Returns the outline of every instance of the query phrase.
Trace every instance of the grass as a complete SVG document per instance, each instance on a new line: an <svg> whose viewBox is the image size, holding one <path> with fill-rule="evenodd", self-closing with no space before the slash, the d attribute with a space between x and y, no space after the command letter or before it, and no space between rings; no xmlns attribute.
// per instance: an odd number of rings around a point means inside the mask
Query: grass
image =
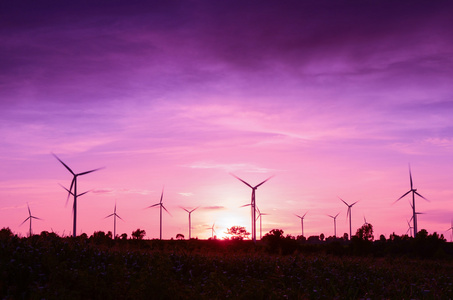
<svg viewBox="0 0 453 300"><path fill-rule="evenodd" d="M268 254L263 246L256 246L246 241L148 241L132 240L97 243L87 239L34 236L30 238L13 237L0 239L0 296L4 299L136 299L222 299L226 298L243 299L447 299L453 298L453 260L412 259L401 257L360 257L344 255L340 257L321 253L310 254L298 253L287 255Z"/></svg>

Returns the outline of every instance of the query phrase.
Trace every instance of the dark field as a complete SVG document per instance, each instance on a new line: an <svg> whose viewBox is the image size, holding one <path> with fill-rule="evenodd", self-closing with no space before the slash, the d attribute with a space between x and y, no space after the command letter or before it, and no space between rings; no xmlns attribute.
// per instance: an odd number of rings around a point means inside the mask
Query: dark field
<svg viewBox="0 0 453 300"><path fill-rule="evenodd" d="M453 299L453 261L450 254L437 250L431 258L421 258L414 254L355 254L350 245L336 245L337 250L321 245L300 246L286 255L282 254L283 247L271 248L269 243L259 243L255 246L251 241L183 240L162 241L154 240L113 240L106 238L61 238L53 234L40 234L27 239L14 236L0 236L0 296L4 299L220 299L229 298L262 299ZM451 243L443 243L449 247Z"/></svg>

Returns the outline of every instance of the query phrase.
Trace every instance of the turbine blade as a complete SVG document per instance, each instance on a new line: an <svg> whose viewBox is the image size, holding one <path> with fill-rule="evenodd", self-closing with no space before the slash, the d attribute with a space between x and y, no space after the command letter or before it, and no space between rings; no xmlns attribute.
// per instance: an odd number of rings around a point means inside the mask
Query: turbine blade
<svg viewBox="0 0 453 300"><path fill-rule="evenodd" d="M293 214L296 216L301 219L302 219L302 217L296 214Z"/></svg>
<svg viewBox="0 0 453 300"><path fill-rule="evenodd" d="M308 212L308 211L301 217L304 218L305 217Z"/></svg>
<svg viewBox="0 0 453 300"><path fill-rule="evenodd" d="M30 217L29 217L25 219L19 226L23 225L26 221L30 219Z"/></svg>
<svg viewBox="0 0 453 300"><path fill-rule="evenodd" d="M163 200L164 187L162 190L160 201L161 204Z"/></svg>
<svg viewBox="0 0 453 300"><path fill-rule="evenodd" d="M76 174L57 156L53 153L51 154L59 161L61 162L59 163L62 163L72 175L76 176Z"/></svg>
<svg viewBox="0 0 453 300"><path fill-rule="evenodd" d="M257 188L269 180L276 175L273 175L271 176L265 180L254 187L256 189Z"/></svg>
<svg viewBox="0 0 453 300"><path fill-rule="evenodd" d="M158 206L161 204L159 203L152 205L145 208L145 209L150 208L157 206Z"/></svg>
<svg viewBox="0 0 453 300"><path fill-rule="evenodd" d="M351 207L360 201L357 201L353 203L349 206Z"/></svg>
<svg viewBox="0 0 453 300"><path fill-rule="evenodd" d="M190 211L190 213L198 209L200 206L199 206L195 208Z"/></svg>
<svg viewBox="0 0 453 300"><path fill-rule="evenodd" d="M31 213L30 208L28 202L27 204L28 209L29 213L29 216L31 216Z"/></svg>
<svg viewBox="0 0 453 300"><path fill-rule="evenodd" d="M106 216L104 219L108 218L112 216L114 216L114 214L109 214L111 215Z"/></svg>
<svg viewBox="0 0 453 300"><path fill-rule="evenodd" d="M251 206L251 204L248 204L240 206L241 207Z"/></svg>
<svg viewBox="0 0 453 300"><path fill-rule="evenodd" d="M185 208L181 207L180 208L182 209L189 213L191 212Z"/></svg>
<svg viewBox="0 0 453 300"><path fill-rule="evenodd" d="M91 190L87 191L77 195L77 197L81 196L89 192L91 192L89 191Z"/></svg>
<svg viewBox="0 0 453 300"><path fill-rule="evenodd" d="M410 181L410 185L412 191L413 188L413 182L411 172L410 163L409 165L409 169Z"/></svg>
<svg viewBox="0 0 453 300"><path fill-rule="evenodd" d="M161 204L162 208L171 216L172 216L170 212Z"/></svg>
<svg viewBox="0 0 453 300"><path fill-rule="evenodd" d="M30 216L30 218L33 218L39 220L44 220L42 219L34 216Z"/></svg>
<svg viewBox="0 0 453 300"><path fill-rule="evenodd" d="M430 200L429 200L420 194L416 191L414 193L428 202L430 202Z"/></svg>
<svg viewBox="0 0 453 300"><path fill-rule="evenodd" d="M61 187L67 191L69 195L73 195L72 191L68 190L66 187L61 184L59 184Z"/></svg>
<svg viewBox="0 0 453 300"><path fill-rule="evenodd" d="M106 167L102 167L100 168L99 168L88 171L76 174L78 175L76 176L80 176L84 175L100 170L105 168Z"/></svg>
<svg viewBox="0 0 453 300"><path fill-rule="evenodd" d="M123 221L125 221L118 215L116 215L117 217Z"/></svg>
<svg viewBox="0 0 453 300"><path fill-rule="evenodd" d="M248 186L253 189L253 187L248 183L235 175L231 173L229 174L231 175L242 182Z"/></svg>
<svg viewBox="0 0 453 300"><path fill-rule="evenodd" d="M339 197L338 197L343 203L349 207L349 204Z"/></svg>
<svg viewBox="0 0 453 300"><path fill-rule="evenodd" d="M395 201L394 200L393 204L397 202L407 195L412 191L410 190L404 194Z"/></svg>
<svg viewBox="0 0 453 300"><path fill-rule="evenodd" d="M337 217L340 213L341 212L337 213L337 215L335 217L336 219Z"/></svg>

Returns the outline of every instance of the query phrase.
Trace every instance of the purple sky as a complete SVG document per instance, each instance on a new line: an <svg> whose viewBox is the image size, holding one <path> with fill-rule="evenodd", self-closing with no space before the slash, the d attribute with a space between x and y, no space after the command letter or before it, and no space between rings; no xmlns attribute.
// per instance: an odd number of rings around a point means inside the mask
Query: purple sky
<svg viewBox="0 0 453 300"><path fill-rule="evenodd" d="M80 191L93 190L78 200L78 232L113 231L113 221L104 217L112 213L116 201L118 214L126 221L117 223L117 232L130 234L136 228L146 229L148 239L159 235L159 209L142 209L159 201L161 190L165 184L164 204L173 216L164 215L164 238L175 237L178 232L188 236L187 213L179 207L202 207L192 214L193 236L208 238L213 222L220 237L228 226L238 225L250 228L250 209L239 207L250 202L250 189L227 173L232 172L254 185L271 175L277 175L257 190L257 203L261 211L270 214L263 217L263 233L277 227L292 235L300 235L300 220L293 215L308 212L304 223L305 235L333 235L333 221L327 216L341 212L337 221L337 233L349 232L345 206L337 196L349 202L359 201L352 211L353 232L364 223L363 216L374 226L375 234L406 233L412 210L407 199L391 204L409 189L408 162L411 166L415 188L431 202L417 199L418 227L445 234L453 215L453 73L452 4L447 1L285 1L166 1L161 3L142 1L81 1L74 3L55 1L1 1L0 9L0 225L23 235L29 230L27 225L18 226L28 216L27 201L34 215L45 220L33 222L34 231L50 230L67 235L72 231L71 203L65 207L66 193L57 183L69 186L71 175L50 153L55 153L77 173L104 166L102 171L79 177Z"/></svg>

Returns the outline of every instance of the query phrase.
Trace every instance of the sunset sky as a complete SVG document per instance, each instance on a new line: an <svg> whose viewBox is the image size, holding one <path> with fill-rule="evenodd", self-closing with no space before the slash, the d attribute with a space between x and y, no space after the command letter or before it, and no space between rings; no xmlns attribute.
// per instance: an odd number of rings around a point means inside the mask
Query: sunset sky
<svg viewBox="0 0 453 300"><path fill-rule="evenodd" d="M117 233L130 233L138 228L146 230L146 238L159 238L159 208L145 208L158 202L164 185L164 205L172 215L163 214L163 239L169 239L181 233L188 237L188 214L181 207L191 209L200 206L192 215L192 237L210 238L212 224L221 238L228 227L239 225L251 229L250 208L241 206L250 203L251 189L229 174L234 174L253 185L276 175L256 190L257 204L263 214L263 234L277 227L294 236L302 234L300 220L294 215L307 213L304 223L305 236L324 234L333 236L333 220L326 215L337 215L337 236L349 231L345 206L338 197L350 203L359 201L352 209L353 234L366 220L374 226L375 236L406 233L411 213L409 197L392 203L410 189L408 164L412 169L414 187L431 202L416 198L419 229L442 233L450 240L449 229L453 215L453 3L446 1L31 1L0 1L0 228L6 227L23 236L28 234L28 223L19 226L28 215L27 201L33 215L44 220L33 220L33 232L53 231L61 235L70 235L72 231L72 198L65 207L67 192L57 184L69 187L73 176L52 156L53 152L77 173L101 167L106 168L78 178L78 192L91 191L78 199L77 234L113 230L113 219L103 219L112 212L116 201L118 214L124 221L117 221Z"/></svg>

